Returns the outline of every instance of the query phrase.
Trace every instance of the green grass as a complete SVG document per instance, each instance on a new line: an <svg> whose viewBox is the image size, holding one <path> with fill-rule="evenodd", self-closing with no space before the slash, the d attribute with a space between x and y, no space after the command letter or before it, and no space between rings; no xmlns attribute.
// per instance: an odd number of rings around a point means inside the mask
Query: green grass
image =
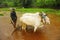
<svg viewBox="0 0 60 40"><path fill-rule="evenodd" d="M3 14L0 14L0 16L3 16Z"/></svg>
<svg viewBox="0 0 60 40"><path fill-rule="evenodd" d="M26 12L40 12L44 11L44 12L52 14L53 13L59 15L60 15L60 10L58 10L47 8L16 8L16 11L19 12L25 13ZM10 11L10 9L8 8L0 8L1 11Z"/></svg>
<svg viewBox="0 0 60 40"><path fill-rule="evenodd" d="M57 10L45 8L17 8L16 11L27 12L42 12L40 11L49 12L53 12ZM10 11L10 9L8 8L0 8L0 10L6 11Z"/></svg>
<svg viewBox="0 0 60 40"><path fill-rule="evenodd" d="M51 9L46 9L40 8L42 9L38 8L26 8L22 9L16 9L17 11L26 12L43 12L41 11L48 12L55 12L55 10Z"/></svg>

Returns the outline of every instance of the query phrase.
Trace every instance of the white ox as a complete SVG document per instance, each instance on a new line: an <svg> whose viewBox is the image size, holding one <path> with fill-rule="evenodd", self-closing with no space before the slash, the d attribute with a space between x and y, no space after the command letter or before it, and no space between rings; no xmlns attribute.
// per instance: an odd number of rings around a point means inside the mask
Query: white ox
<svg viewBox="0 0 60 40"><path fill-rule="evenodd" d="M26 13L24 14L20 18L21 25L26 24L26 25L31 25L31 26L34 26L34 32L36 32L36 29L39 27L40 28L44 26L43 23L47 22L48 24L50 24L50 21L49 18L46 16L46 17L42 18L42 16L44 16L46 14L42 12L42 14L38 12L33 14L33 13ZM22 29L26 29L26 26L22 26ZM40 21L43 19L43 22ZM48 21L48 22L47 21Z"/></svg>

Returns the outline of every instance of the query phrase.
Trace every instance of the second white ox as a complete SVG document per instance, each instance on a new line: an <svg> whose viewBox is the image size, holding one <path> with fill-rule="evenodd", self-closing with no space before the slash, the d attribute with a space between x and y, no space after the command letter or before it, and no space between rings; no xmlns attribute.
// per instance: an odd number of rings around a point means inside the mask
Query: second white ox
<svg viewBox="0 0 60 40"><path fill-rule="evenodd" d="M34 13L26 13L21 16L20 19L21 24L24 23L24 24L34 26L34 32L36 32L36 29L39 27L40 28L44 26L43 24L44 23L40 21L43 19L46 19L42 21L49 21L49 25L50 23L50 21L48 17L47 18L43 17L45 18L42 18L39 12L36 13L32 14ZM23 25L22 28L24 29ZM45 15L43 14L42 14L43 16Z"/></svg>

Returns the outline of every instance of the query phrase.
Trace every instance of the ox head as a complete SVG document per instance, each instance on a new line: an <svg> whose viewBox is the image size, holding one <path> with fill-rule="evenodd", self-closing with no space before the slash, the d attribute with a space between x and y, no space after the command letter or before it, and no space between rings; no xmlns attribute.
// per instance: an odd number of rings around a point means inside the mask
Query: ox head
<svg viewBox="0 0 60 40"><path fill-rule="evenodd" d="M41 17L42 22L45 24L50 24L50 22L49 18L46 13L43 12L39 14Z"/></svg>

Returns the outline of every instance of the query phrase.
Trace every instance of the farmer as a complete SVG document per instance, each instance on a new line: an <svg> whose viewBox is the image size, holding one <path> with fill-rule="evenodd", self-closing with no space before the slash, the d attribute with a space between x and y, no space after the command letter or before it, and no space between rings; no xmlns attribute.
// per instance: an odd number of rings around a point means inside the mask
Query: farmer
<svg viewBox="0 0 60 40"><path fill-rule="evenodd" d="M13 9L12 7L10 15L11 19L11 22L13 25L15 29L16 27L17 18L16 13L14 7Z"/></svg>

